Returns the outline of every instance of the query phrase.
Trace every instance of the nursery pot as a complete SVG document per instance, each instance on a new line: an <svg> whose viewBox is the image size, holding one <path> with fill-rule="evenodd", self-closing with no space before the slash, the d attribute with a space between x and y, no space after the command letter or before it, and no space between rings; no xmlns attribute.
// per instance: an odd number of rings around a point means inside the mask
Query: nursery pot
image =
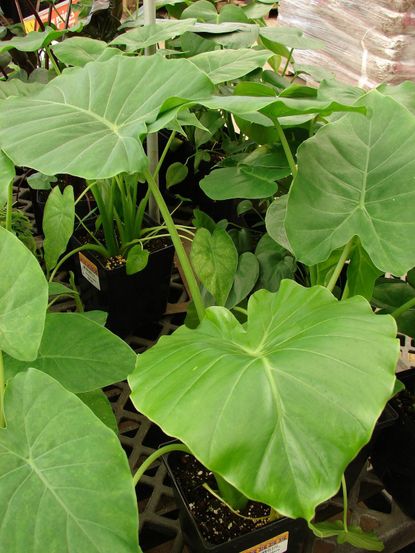
<svg viewBox="0 0 415 553"><path fill-rule="evenodd" d="M305 521L299 519L295 520L284 517L260 527L227 540L220 543L210 543L203 535L201 529L201 522L196 520L191 508L194 499L188 497L188 493L181 484L177 475L179 467L186 455L178 451L165 455L163 459L173 484L173 489L180 513L180 521L184 538L189 548L192 553L228 553L232 552L239 553L300 553L309 533ZM220 520L220 515L213 515L215 525ZM198 484L194 489L200 488L203 484Z"/></svg>
<svg viewBox="0 0 415 553"><path fill-rule="evenodd" d="M406 514L415 518L415 410L410 411L407 404L402 398L402 392L392 403L399 416L394 425L382 432L373 449L372 456L372 463L375 471L382 481L386 489L394 498ZM415 369L411 369L406 376L399 375L408 388L414 395L413 399L415 402Z"/></svg>
<svg viewBox="0 0 415 553"><path fill-rule="evenodd" d="M170 242L166 242L159 248L150 252L147 266L141 271L132 275L127 275L125 264L110 269L106 264L106 260L92 252L87 251L79 252L75 257L76 274L82 300L87 310L102 310L108 313L106 327L119 336L124 337L150 323L159 320L165 310L168 298L174 249ZM75 237L71 237L72 248L80 247L81 242Z"/></svg>

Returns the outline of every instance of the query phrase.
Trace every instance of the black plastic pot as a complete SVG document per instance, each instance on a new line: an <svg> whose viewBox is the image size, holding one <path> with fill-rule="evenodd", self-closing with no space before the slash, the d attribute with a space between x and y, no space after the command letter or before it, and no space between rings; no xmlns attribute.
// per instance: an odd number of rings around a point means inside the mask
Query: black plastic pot
<svg viewBox="0 0 415 553"><path fill-rule="evenodd" d="M394 425L398 418L398 415L391 405L387 404L376 424L374 431L370 440L361 450L352 462L348 466L345 472L346 485L348 490L352 488L363 469L374 448L385 429Z"/></svg>
<svg viewBox="0 0 415 553"><path fill-rule="evenodd" d="M398 503L404 512L415 519L415 415L408 412L403 402L398 398L393 401L393 405L399 416L394 425L382 432L373 449L371 459L375 471L382 481L386 489ZM415 369L411 369L408 374L400 377L410 391L415 393Z"/></svg>
<svg viewBox="0 0 415 553"><path fill-rule="evenodd" d="M164 247L151 252L145 269L133 275L127 275L125 265L112 269L105 268L103 259L91 252L85 251L78 253L75 260L76 274L82 300L87 310L99 309L108 312L106 327L119 336L124 337L133 332L138 331L144 326L160 319L164 312L167 304L174 251L172 244L168 244ZM71 240L72 248L78 247L81 242L74 236Z"/></svg>
<svg viewBox="0 0 415 553"><path fill-rule="evenodd" d="M180 510L180 521L184 538L189 548L192 553L282 553L300 553L309 534L305 521L300 519L296 520L285 518L272 522L247 534L241 535L229 541L216 545L210 544L204 539L194 518L189 508L187 500L175 476L175 469L182 453L173 452L163 457L166 467L173 484L174 494Z"/></svg>

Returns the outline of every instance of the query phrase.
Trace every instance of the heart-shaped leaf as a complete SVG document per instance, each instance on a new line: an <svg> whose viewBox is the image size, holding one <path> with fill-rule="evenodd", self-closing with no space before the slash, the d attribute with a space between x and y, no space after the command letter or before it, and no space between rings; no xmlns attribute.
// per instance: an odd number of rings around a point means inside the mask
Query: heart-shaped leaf
<svg viewBox="0 0 415 553"><path fill-rule="evenodd" d="M196 233L195 237L192 244L191 255L191 260L196 273L201 282L214 297L219 305L224 305L232 286L234 277L238 263L238 255L232 239L225 230L219 228L215 228L212 234L205 228L200 228Z"/></svg>
<svg viewBox="0 0 415 553"><path fill-rule="evenodd" d="M180 162L174 162L167 168L166 175L166 187L169 188L173 186L182 182L186 178L188 174L188 170L187 166Z"/></svg>
<svg viewBox="0 0 415 553"><path fill-rule="evenodd" d="M132 52L157 44L181 35L190 30L194 25L196 19L187 19L183 21L174 21L169 20L139 27L120 35L112 40L110 44L126 46L127 51Z"/></svg>
<svg viewBox="0 0 415 553"><path fill-rule="evenodd" d="M124 379L132 372L135 360L135 355L133 351L126 343L106 329L81 314L73 313L51 313L47 315L45 328L37 358L30 365L48 374L57 380L69 390L76 393L91 391ZM5 361L6 378L10 378L27 368L28 364L6 356Z"/></svg>
<svg viewBox="0 0 415 553"><path fill-rule="evenodd" d="M194 99L211 94L213 86L209 79L188 60L167 60L160 56L150 57L133 57L117 56L108 61L88 63L85 67L65 72L45 86L41 92L28 98L12 99L4 101L0 114L0 145L16 165L32 167L43 173L51 175L66 173L90 179L111 177L123 172L134 174L143 170L147 163L139 136L146 132L147 125L155 121L165 101L172 97ZM177 99L164 108L172 114L164 120L165 125L175 116L175 110L186 101Z"/></svg>
<svg viewBox="0 0 415 553"><path fill-rule="evenodd" d="M257 282L256 289L264 289L275 292L279 289L282 280L288 278L293 278L297 267L295 260L289 252L283 247L272 239L268 234L264 234L259 241L255 250L255 254L259 262L260 268L259 278Z"/></svg>
<svg viewBox="0 0 415 553"><path fill-rule="evenodd" d="M366 252L361 246L360 241L354 246L351 256L347 270L347 282L348 292L350 296L357 295L361 295L368 300L371 299L376 280L382 273L373 263Z"/></svg>
<svg viewBox="0 0 415 553"><path fill-rule="evenodd" d="M74 229L75 213L74 195L72 186L66 186L62 193L59 186L55 186L49 195L45 207L42 224L45 237L43 244L45 264L49 270L53 269L57 263L59 258L65 251Z"/></svg>
<svg viewBox="0 0 415 553"><path fill-rule="evenodd" d="M415 287L408 282L405 282L399 279L381 278L376 283L371 301L374 306L382 310L381 313L391 313L409 301L413 301L415 297ZM415 307L412 307L396 317L399 331L411 337L415 338Z"/></svg>
<svg viewBox="0 0 415 553"><path fill-rule="evenodd" d="M52 47L54 53L57 58L66 65L71 66L82 67L91 61L100 60L105 56L112 57L123 53L118 49L110 48L109 49L106 42L86 37L71 37L57 44Z"/></svg>
<svg viewBox="0 0 415 553"><path fill-rule="evenodd" d="M284 280L277 294L261 290L252 295L248 304L248 322L242 326L226 308L210 307L197 330L181 327L173 335L162 337L154 347L138 357L136 370L129 379L135 407L162 427L165 432L182 440L205 466L217 473L248 497L266 503L283 515L312 519L316 506L336 493L345 468L370 437L377 419L394 389L396 363L399 355L395 321L391 317L374 314L365 299L358 297L339 302L323 287L304 288L292 281Z"/></svg>
<svg viewBox="0 0 415 553"><path fill-rule="evenodd" d="M128 253L126 263L126 271L128 275L132 275L142 270L147 266L149 257L149 250L143 250L142 245L136 245L131 248Z"/></svg>
<svg viewBox="0 0 415 553"><path fill-rule="evenodd" d="M190 61L207 74L213 83L217 84L239 78L260 67L263 67L270 55L269 51L248 49L232 50L228 49L224 51L220 50L203 53L190 58Z"/></svg>
<svg viewBox="0 0 415 553"><path fill-rule="evenodd" d="M239 257L237 269L235 273L232 287L226 302L226 308L231 309L244 300L254 287L259 275L259 263L257 257L251 252L244 252Z"/></svg>
<svg viewBox="0 0 415 553"><path fill-rule="evenodd" d="M277 47L282 45L290 49L320 49L324 47L324 42L321 41L312 37L308 37L299 29L288 27L279 26L264 26L259 29L259 34L265 45L269 45L272 51L285 55L286 50Z"/></svg>
<svg viewBox="0 0 415 553"><path fill-rule="evenodd" d="M5 412L8 428L0 430L0 513L1 517L0 540L4 551L16 553L37 553L69 551L103 553L137 553L137 508L133 484L126 457L115 434L100 421L79 398L70 393L50 377L33 368L15 378L8 384L5 397Z"/></svg>
<svg viewBox="0 0 415 553"><path fill-rule="evenodd" d="M48 284L37 260L18 238L0 226L0 265L1 269L0 288L0 349L10 355L23 361L30 361L36 358L43 332L48 299Z"/></svg>
<svg viewBox="0 0 415 553"><path fill-rule="evenodd" d="M333 250L345 245L356 234L374 264L380 271L401 275L415 265L415 253L412 236L415 231L415 220L412 216L411 206L415 209L415 190L414 186L415 160L413 154L412 141L415 131L415 120L406 109L393 100L374 90L358 101L369 108L370 114L366 117L356 114L347 114L336 122L327 124L313 137L304 142L298 150L298 173L290 190L285 225L288 239L297 258L309 266L325 260Z"/></svg>

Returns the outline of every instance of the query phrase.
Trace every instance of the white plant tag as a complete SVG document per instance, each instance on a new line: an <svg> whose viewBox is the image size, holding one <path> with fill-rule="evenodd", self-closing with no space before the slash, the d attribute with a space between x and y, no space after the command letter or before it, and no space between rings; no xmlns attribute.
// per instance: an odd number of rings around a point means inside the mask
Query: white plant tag
<svg viewBox="0 0 415 553"><path fill-rule="evenodd" d="M242 553L285 553L288 548L288 543L289 533L288 531L263 542L241 552Z"/></svg>
<svg viewBox="0 0 415 553"><path fill-rule="evenodd" d="M79 257L81 272L84 278L90 282L93 286L99 290L101 290L98 270L97 266L93 263L85 256L81 253L79 253Z"/></svg>

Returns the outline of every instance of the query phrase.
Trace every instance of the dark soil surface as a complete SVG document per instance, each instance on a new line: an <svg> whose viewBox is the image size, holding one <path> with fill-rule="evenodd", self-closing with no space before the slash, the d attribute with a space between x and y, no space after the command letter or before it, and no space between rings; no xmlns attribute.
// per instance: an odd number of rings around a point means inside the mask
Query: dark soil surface
<svg viewBox="0 0 415 553"><path fill-rule="evenodd" d="M185 454L177 456L172 463L171 456L168 463L173 464L174 473L183 494L188 503L189 508L198 525L200 531L205 540L210 544L217 545L266 525L269 521L270 507L256 502L249 502L245 510L239 516L231 511L220 501L204 488L202 484L207 483L211 489L216 490L217 486L213 474L202 465L192 456Z"/></svg>

